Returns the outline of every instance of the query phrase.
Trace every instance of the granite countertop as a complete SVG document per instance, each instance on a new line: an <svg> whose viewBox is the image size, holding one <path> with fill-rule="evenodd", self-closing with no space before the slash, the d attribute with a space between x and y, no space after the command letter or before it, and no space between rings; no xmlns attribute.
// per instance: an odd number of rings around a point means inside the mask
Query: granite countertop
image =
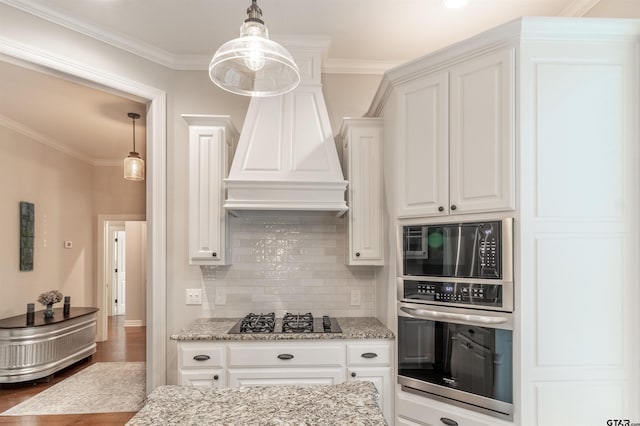
<svg viewBox="0 0 640 426"><path fill-rule="evenodd" d="M336 319L342 330L342 333L278 333L256 334L228 334L228 331L240 320L236 318L203 318L196 320L186 328L177 333L170 336L170 340L185 341L216 341L267 340L271 341L288 340L302 340L313 339L318 340L341 339L394 339L394 334L376 318L370 317L340 317Z"/></svg>
<svg viewBox="0 0 640 426"><path fill-rule="evenodd" d="M372 382L354 382L335 385L242 387L224 389L202 388L171 385L158 387L148 396L145 405L126 425L132 426L173 425L286 425L359 425L364 426L387 425L377 402L378 394Z"/></svg>

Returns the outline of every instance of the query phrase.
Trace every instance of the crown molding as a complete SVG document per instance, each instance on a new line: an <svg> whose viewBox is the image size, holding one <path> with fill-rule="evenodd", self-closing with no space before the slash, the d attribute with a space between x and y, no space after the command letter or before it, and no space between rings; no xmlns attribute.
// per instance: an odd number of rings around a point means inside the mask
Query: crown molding
<svg viewBox="0 0 640 426"><path fill-rule="evenodd" d="M105 30L95 23L76 19L44 5L31 3L27 0L0 0L0 2L35 16L135 55L170 69L178 71L192 71L207 70L211 59L211 55L182 55L172 53L136 39L114 31ZM322 73L369 74L381 75L388 69L401 63L397 62L359 60L333 59L327 58L326 53L330 44L330 37L323 36L311 37L289 36L284 35L271 37L288 47L295 48L308 47L321 48L323 59Z"/></svg>
<svg viewBox="0 0 640 426"><path fill-rule="evenodd" d="M55 139L40 133L27 126L1 114L0 115L0 126L13 131L41 144L49 147L59 152L74 158L90 165L95 166L95 162L90 158L78 152L67 147L62 143Z"/></svg>

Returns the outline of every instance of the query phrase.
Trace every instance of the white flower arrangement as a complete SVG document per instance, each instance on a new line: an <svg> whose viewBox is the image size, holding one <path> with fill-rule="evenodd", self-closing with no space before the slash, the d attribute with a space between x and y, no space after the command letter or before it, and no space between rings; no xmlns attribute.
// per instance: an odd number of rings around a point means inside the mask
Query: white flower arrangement
<svg viewBox="0 0 640 426"><path fill-rule="evenodd" d="M48 305L52 304L57 303L63 300L63 294L60 292L56 290L51 290L44 293L40 294L37 300L43 305Z"/></svg>

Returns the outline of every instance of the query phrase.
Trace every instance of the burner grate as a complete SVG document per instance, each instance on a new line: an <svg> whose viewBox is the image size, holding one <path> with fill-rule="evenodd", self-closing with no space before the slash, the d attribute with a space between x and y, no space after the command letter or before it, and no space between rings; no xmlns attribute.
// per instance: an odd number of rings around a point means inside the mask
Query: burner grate
<svg viewBox="0 0 640 426"><path fill-rule="evenodd" d="M302 314L298 314L286 313L283 318L282 323L282 331L285 333L312 333L314 330L314 319L311 313Z"/></svg>
<svg viewBox="0 0 640 426"><path fill-rule="evenodd" d="M242 319L240 326L240 333L272 333L275 328L275 313L259 314L250 313Z"/></svg>

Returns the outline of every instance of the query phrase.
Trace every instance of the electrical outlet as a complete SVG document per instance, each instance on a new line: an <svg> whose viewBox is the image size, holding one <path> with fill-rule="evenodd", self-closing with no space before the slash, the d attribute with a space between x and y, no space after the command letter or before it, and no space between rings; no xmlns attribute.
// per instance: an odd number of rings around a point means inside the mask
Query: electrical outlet
<svg viewBox="0 0 640 426"><path fill-rule="evenodd" d="M201 305L202 303L202 289L186 289L186 304L189 305Z"/></svg>
<svg viewBox="0 0 640 426"><path fill-rule="evenodd" d="M225 305L226 303L226 289L223 287L215 287L214 292L214 304L217 305Z"/></svg>
<svg viewBox="0 0 640 426"><path fill-rule="evenodd" d="M351 298L350 305L353 306L360 306L361 304L361 294L360 290L354 289L355 290L351 290Z"/></svg>

